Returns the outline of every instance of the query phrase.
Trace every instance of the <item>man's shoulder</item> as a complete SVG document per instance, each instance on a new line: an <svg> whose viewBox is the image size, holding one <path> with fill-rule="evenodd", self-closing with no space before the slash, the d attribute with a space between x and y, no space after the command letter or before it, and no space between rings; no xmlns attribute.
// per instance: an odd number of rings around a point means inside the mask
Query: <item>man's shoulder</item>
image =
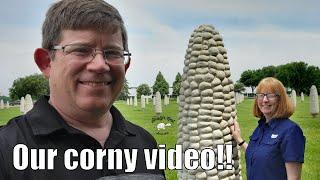
<svg viewBox="0 0 320 180"><path fill-rule="evenodd" d="M12 133L12 131L14 131L18 129L19 129L19 124L23 123L24 122L21 122L25 120L25 116L24 115L20 115L20 116L15 117L11 119L7 122L8 123L0 127L0 137L4 137L2 136L9 134L7 133Z"/></svg>
<svg viewBox="0 0 320 180"><path fill-rule="evenodd" d="M131 132L135 134L144 135L150 136L153 137L147 130L142 127L127 120L124 120L124 124L125 123L127 129Z"/></svg>
<svg viewBox="0 0 320 180"><path fill-rule="evenodd" d="M14 144L18 141L19 137L17 136L20 136L22 132L21 131L22 128L26 128L27 126L26 122L25 115L21 115L13 118L8 121L6 125L2 126L0 129L0 148L4 147L12 143L13 144Z"/></svg>
<svg viewBox="0 0 320 180"><path fill-rule="evenodd" d="M130 132L139 138L141 138L149 142L151 142L155 144L155 145L157 144L155 139L147 130L142 127L131 122L127 120L124 120L125 125L128 131Z"/></svg>
<svg viewBox="0 0 320 180"><path fill-rule="evenodd" d="M119 127L117 128L123 128L123 125L128 133L132 135L130 136L135 138L132 139L137 140L138 140L144 143L146 143L149 145L157 146L157 143L155 139L147 130L142 127L127 120L118 109L114 106L112 106L110 110L110 111L113 116L116 123ZM145 145L147 144L143 144Z"/></svg>

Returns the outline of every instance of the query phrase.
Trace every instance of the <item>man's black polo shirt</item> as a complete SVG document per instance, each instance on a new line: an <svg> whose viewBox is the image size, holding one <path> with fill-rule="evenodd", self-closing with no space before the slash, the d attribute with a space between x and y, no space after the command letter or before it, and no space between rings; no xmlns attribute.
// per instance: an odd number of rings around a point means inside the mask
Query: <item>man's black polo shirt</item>
<svg viewBox="0 0 320 180"><path fill-rule="evenodd" d="M117 170L108 169L108 158L105 156L103 160L103 170L97 170L96 163L93 169L85 170L81 168L79 158L82 149L90 149L96 152L96 149L102 149L101 145L93 138L83 132L68 125L65 121L59 114L48 102L49 97L42 97L35 103L34 108L25 115L11 119L8 124L0 128L0 180L48 180L48 179L86 180L97 179L101 177L124 174L126 166L124 154L122 158L123 169ZM157 149L157 144L153 137L144 129L125 120L119 111L114 106L110 110L113 118L113 122L109 137L106 141L103 149L138 149L138 153L136 167L134 173L141 173L164 174L163 170L147 170L145 161L143 149ZM54 170L33 170L30 166L30 149L57 149L57 155L54 160ZM17 170L13 165L13 149L18 144L23 144L27 146L29 150L28 168L24 170ZM69 160L79 164L77 168L73 170L66 169L64 162L64 154L67 149L75 149L78 153L78 157L73 157ZM94 162L97 162L95 158Z"/></svg>

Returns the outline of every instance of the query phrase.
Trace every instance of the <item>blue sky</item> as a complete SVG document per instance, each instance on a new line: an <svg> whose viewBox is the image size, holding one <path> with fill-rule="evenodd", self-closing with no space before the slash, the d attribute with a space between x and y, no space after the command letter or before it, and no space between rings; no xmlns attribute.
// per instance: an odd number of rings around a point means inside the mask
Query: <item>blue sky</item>
<svg viewBox="0 0 320 180"><path fill-rule="evenodd" d="M306 0L258 1L241 0L235 1L227 0L223 1L213 0L163 0L159 1L153 0L112 0L106 1L118 8L124 19L128 30L130 50L133 54L132 65L126 75L130 86L137 86L142 83L153 84L159 70L171 85L178 71L182 73L184 57L190 35L195 28L202 24L211 24L222 34L227 51L233 80L238 80L242 72L248 69L255 69L270 65L278 65L300 60L312 65L320 66L320 20L319 1ZM8 90L16 78L40 72L33 61L33 50L41 45L41 28L47 8L55 1L43 0L24 0L1 1L0 14L0 93L8 96Z"/></svg>

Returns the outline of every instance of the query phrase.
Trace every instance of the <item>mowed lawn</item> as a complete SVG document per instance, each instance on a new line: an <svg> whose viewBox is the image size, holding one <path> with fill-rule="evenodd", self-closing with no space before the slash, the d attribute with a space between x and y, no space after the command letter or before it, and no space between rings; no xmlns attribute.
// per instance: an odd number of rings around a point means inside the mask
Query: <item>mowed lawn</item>
<svg viewBox="0 0 320 180"><path fill-rule="evenodd" d="M309 98L305 96L305 101L301 102L298 96L296 110L291 119L298 123L302 129L306 138L305 161L302 172L302 179L309 180L319 179L320 175L320 118L319 114L316 118L312 118L309 112ZM164 123L171 123L172 127L167 127L166 131L159 133L156 128L156 125L163 121L157 120L152 123L152 120L155 115L153 108L152 102L146 105L146 109L142 110L139 105L137 107L129 106L128 107L124 101L117 101L115 104L127 119L145 128L154 136L159 144L166 144L167 149L174 148L176 143L178 111L178 106L175 101L170 101L169 106L163 106L163 111L162 116L169 117L174 120L173 122L165 120ZM247 99L237 107L238 120L240 124L243 138L248 142L249 141L249 137L257 125L257 119L253 117L252 113L253 99ZM20 114L19 108L11 108L9 109L0 110L0 125L5 124L10 118ZM172 170L166 170L166 176L168 180L172 180L177 179L176 171ZM243 179L246 179L244 157L243 151L241 154L241 162Z"/></svg>

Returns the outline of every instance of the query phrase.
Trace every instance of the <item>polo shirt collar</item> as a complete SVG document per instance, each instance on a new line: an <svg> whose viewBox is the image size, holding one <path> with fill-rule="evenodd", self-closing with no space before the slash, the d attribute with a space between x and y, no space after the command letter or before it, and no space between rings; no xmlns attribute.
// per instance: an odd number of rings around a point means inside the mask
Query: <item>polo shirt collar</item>
<svg viewBox="0 0 320 180"><path fill-rule="evenodd" d="M56 110L56 109L51 106L52 105L48 103L49 97L47 96L43 96L35 103L33 108L26 114L26 116L28 123L29 123L34 135L47 135L60 130L68 129L66 123L60 115Z"/></svg>
<svg viewBox="0 0 320 180"><path fill-rule="evenodd" d="M43 96L35 103L33 109L29 111L26 115L27 120L35 136L36 135L48 135L58 131L64 131L70 133L82 133L81 131L70 126L66 122L62 117L50 103L49 105L49 96ZM111 131L116 131L121 134L128 135L135 135L134 131L126 126L124 117L121 114L113 105L110 109L110 113L112 114L113 120Z"/></svg>
<svg viewBox="0 0 320 180"><path fill-rule="evenodd" d="M113 122L112 129L113 129L122 133L126 135L135 135L135 130L126 125L125 120L125 119L120 112L116 107L112 105L110 109L110 113L111 113L113 118Z"/></svg>
<svg viewBox="0 0 320 180"><path fill-rule="evenodd" d="M265 125L272 128L273 129L276 127L279 122L279 119L275 118L271 119L267 124L266 121L265 117L262 117L258 122L260 127L263 125Z"/></svg>

